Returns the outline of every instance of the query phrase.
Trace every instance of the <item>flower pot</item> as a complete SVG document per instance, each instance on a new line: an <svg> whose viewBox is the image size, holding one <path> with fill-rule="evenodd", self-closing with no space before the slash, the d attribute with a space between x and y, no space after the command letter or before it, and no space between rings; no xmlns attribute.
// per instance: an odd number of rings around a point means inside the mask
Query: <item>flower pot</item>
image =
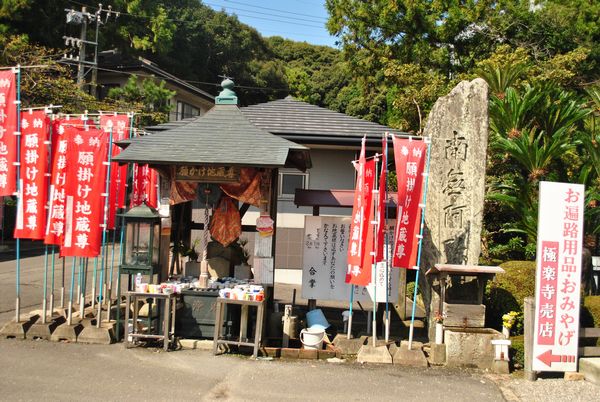
<svg viewBox="0 0 600 402"><path fill-rule="evenodd" d="M509 339L510 337L510 328L503 326L502 329L502 333L506 339Z"/></svg>
<svg viewBox="0 0 600 402"><path fill-rule="evenodd" d="M439 322L435 324L435 343L438 344L443 344L443 337L444 333L443 324Z"/></svg>

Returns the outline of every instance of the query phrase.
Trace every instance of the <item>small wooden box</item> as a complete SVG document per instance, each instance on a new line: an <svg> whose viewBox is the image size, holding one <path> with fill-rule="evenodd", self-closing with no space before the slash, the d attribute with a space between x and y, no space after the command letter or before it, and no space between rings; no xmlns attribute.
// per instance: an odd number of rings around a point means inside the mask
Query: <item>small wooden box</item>
<svg viewBox="0 0 600 402"><path fill-rule="evenodd" d="M455 327L483 328L485 325L485 313L486 309L484 304L456 304L443 302L444 326Z"/></svg>

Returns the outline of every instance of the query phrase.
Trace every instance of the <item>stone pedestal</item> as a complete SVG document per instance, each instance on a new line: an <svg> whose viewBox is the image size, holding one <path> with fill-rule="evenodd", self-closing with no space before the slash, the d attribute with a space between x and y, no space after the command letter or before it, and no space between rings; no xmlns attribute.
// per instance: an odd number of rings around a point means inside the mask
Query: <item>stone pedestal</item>
<svg viewBox="0 0 600 402"><path fill-rule="evenodd" d="M431 344L431 349L430 360L431 364L436 365L444 365L446 362L446 345L444 344Z"/></svg>
<svg viewBox="0 0 600 402"><path fill-rule="evenodd" d="M450 367L475 367L483 369L490 369L495 358L495 351L491 340L504 340L503 334L493 329L487 328L478 329L478 328L467 329L455 328L447 328L444 335L446 348L446 364Z"/></svg>
<svg viewBox="0 0 600 402"><path fill-rule="evenodd" d="M426 358L422 350L422 343L413 341L411 350L408 349L408 342L402 341L399 348L398 348L393 356L393 364L398 365L420 367L428 367L428 363Z"/></svg>
<svg viewBox="0 0 600 402"><path fill-rule="evenodd" d="M373 346L366 344L361 347L357 355L357 361L360 363L368 363L391 364L393 362L391 354L390 354L386 345L380 346Z"/></svg>
<svg viewBox="0 0 600 402"><path fill-rule="evenodd" d="M367 338L366 336L362 336L358 338L347 339L347 336L344 334L337 334L333 341L333 345L341 351L342 355L356 355L359 351L363 345L365 345Z"/></svg>
<svg viewBox="0 0 600 402"><path fill-rule="evenodd" d="M82 332L83 326L77 321L72 321L74 322L70 325L65 322L61 325L59 325L51 335L50 338L51 341L60 341L77 342L77 337Z"/></svg>
<svg viewBox="0 0 600 402"><path fill-rule="evenodd" d="M41 319L37 320L30 328L27 333L27 337L30 339L39 339L50 340L52 334L56 329L60 325L65 322L64 316L58 318L49 320L43 324Z"/></svg>
<svg viewBox="0 0 600 402"><path fill-rule="evenodd" d="M27 320L23 320L18 322L14 321L11 321L5 324L3 328L0 330L0 334L3 338L7 338L26 339L26 335L28 331L32 325L39 316L35 316L35 318L31 318Z"/></svg>
<svg viewBox="0 0 600 402"><path fill-rule="evenodd" d="M81 343L94 344L104 344L106 345L114 343L116 340L114 329L114 323L102 323L100 327L94 326L88 326L83 328L83 329L76 340Z"/></svg>

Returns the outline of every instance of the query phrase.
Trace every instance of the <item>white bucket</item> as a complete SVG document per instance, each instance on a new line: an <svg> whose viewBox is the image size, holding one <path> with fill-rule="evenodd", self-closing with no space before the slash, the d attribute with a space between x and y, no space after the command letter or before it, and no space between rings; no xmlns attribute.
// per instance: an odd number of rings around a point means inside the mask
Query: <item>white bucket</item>
<svg viewBox="0 0 600 402"><path fill-rule="evenodd" d="M300 332L300 339L305 349L310 349L321 350L322 348L324 338L325 334L325 330L318 328L310 328L304 329Z"/></svg>

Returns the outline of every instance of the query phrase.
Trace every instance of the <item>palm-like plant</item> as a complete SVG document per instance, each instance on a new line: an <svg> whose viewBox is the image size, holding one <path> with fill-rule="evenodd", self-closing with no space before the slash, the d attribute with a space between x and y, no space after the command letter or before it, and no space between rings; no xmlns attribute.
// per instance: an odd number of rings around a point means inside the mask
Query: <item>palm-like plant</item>
<svg viewBox="0 0 600 402"><path fill-rule="evenodd" d="M576 135L589 112L579 100L572 95L553 86L547 85L525 86L521 92L508 87L503 98L492 96L490 103L490 126L492 133L489 150L503 155L501 162L494 167L496 174L503 174L501 181L492 187L487 199L499 202L518 217L504 228L506 232L518 232L526 235L529 242L534 242L537 236L537 212L538 184L541 179L568 180L570 175L569 162L565 159L582 143Z"/></svg>

